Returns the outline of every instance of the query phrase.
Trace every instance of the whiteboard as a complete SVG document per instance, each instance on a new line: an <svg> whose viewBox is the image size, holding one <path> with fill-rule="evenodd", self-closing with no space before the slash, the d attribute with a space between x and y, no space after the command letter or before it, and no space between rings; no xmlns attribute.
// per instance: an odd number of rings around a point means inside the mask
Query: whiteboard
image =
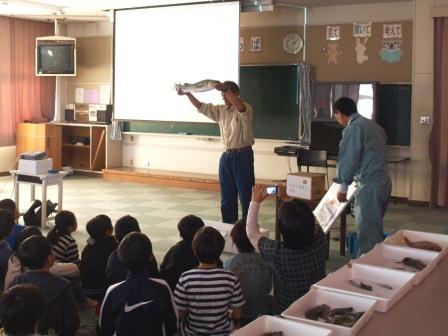
<svg viewBox="0 0 448 336"><path fill-rule="evenodd" d="M323 229L324 233L328 232L333 224L353 198L356 191L356 186L354 181L349 186L347 193L347 202L341 203L337 200L337 194L341 185L337 183L332 183L332 184L325 195L317 206L314 210L313 213L322 229Z"/></svg>
<svg viewBox="0 0 448 336"><path fill-rule="evenodd" d="M216 2L117 10L115 14L114 55L114 118L121 120L156 120L167 121L212 122L211 120L198 113L185 96L178 96L174 88L175 83L194 83L204 79L212 79L221 81L230 80L238 83L239 69L239 1L232 2ZM205 93L197 93L196 97L202 102L218 104L223 104L220 92L213 90Z"/></svg>

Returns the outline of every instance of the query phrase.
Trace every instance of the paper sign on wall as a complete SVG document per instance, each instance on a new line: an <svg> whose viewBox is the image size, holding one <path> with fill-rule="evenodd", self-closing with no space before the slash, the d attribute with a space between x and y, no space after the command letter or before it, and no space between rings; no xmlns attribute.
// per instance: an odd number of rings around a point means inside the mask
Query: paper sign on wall
<svg viewBox="0 0 448 336"><path fill-rule="evenodd" d="M353 26L353 36L356 37L371 37L371 24L370 22L368 23L354 23Z"/></svg>
<svg viewBox="0 0 448 336"><path fill-rule="evenodd" d="M84 103L84 89L82 88L76 88L75 93L75 103L81 104Z"/></svg>
<svg viewBox="0 0 448 336"><path fill-rule="evenodd" d="M107 84L105 85L100 85L100 104L110 104L111 102L111 85Z"/></svg>
<svg viewBox="0 0 448 336"><path fill-rule="evenodd" d="M240 52L244 52L244 37L240 37L239 42L239 50Z"/></svg>
<svg viewBox="0 0 448 336"><path fill-rule="evenodd" d="M84 89L84 103L89 104L98 104L100 101L100 93L98 89Z"/></svg>
<svg viewBox="0 0 448 336"><path fill-rule="evenodd" d="M326 33L326 39L332 41L341 39L340 38L340 27L338 26L327 26Z"/></svg>
<svg viewBox="0 0 448 336"><path fill-rule="evenodd" d="M252 38L251 36L251 40L250 51L253 52L261 52L261 46L262 40L261 36L253 36Z"/></svg>
<svg viewBox="0 0 448 336"><path fill-rule="evenodd" d="M383 24L383 38L385 39L389 39L402 38L402 24Z"/></svg>

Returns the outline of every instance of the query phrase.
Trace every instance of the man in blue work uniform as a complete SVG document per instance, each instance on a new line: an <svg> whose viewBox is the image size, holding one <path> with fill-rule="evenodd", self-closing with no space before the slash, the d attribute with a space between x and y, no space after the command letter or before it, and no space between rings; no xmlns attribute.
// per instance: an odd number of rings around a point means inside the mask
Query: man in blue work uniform
<svg viewBox="0 0 448 336"><path fill-rule="evenodd" d="M347 202L346 198L348 186L353 180L357 182L357 190L355 195L354 210L355 219L358 230L358 242L360 254L370 251L378 243L382 242L384 238L383 229L383 217L387 208L392 186L388 172L386 152L386 136L384 131L377 123L358 114L356 103L348 97L342 97L334 103L335 117L340 125L344 126L338 157L336 182L340 183L340 188L337 197L340 202Z"/></svg>

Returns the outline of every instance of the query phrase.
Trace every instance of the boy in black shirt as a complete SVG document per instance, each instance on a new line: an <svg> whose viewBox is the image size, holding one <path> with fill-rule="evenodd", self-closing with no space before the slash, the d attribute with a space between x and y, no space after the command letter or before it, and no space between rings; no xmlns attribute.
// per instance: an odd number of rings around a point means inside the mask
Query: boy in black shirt
<svg viewBox="0 0 448 336"><path fill-rule="evenodd" d="M101 310L100 321L101 336L138 336L142 335L151 336L173 336L177 330L176 317L174 310L169 287L163 280L156 280L148 278L148 266L153 258L152 245L148 237L141 233L134 232L127 235L121 242L117 250L119 259L129 272L125 281L109 287L106 293Z"/></svg>
<svg viewBox="0 0 448 336"><path fill-rule="evenodd" d="M178 224L178 229L182 240L168 250L160 267L161 277L167 281L173 292L180 277L184 272L197 267L199 263L196 256L194 255L192 247L192 241L197 231L204 226L204 222L199 217L192 215L188 215L181 219Z"/></svg>

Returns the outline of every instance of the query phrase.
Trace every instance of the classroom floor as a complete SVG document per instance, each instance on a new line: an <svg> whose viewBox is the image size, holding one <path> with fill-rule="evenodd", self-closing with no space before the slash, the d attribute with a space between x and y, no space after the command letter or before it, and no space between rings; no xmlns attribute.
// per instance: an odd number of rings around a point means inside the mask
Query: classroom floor
<svg viewBox="0 0 448 336"><path fill-rule="evenodd" d="M168 249L178 241L177 221L185 215L193 214L205 219L219 221L221 217L219 201L220 197L218 192L176 188L123 182L106 181L101 178L82 176L71 176L64 179L63 208L74 212L78 221L78 230L74 235L81 252L88 237L85 228L85 224L89 219L98 214L107 214L114 222L120 217L129 214L137 218L144 233L148 235L153 244L154 253L159 263ZM402 203L395 204L391 203L385 217L385 231L392 233L400 229L409 229L448 234L448 209L432 209L421 207L412 207ZM331 233L330 258L327 264L328 273L348 262L349 258L339 256L339 242L335 240L339 231L335 228ZM274 199L267 199L261 206L259 220L261 226L271 230L271 238L273 238L275 208ZM11 177L0 177L0 199L7 198L13 198L14 185ZM29 196L29 186L21 185L20 211L25 211L31 203ZM48 198L53 201L57 201L57 187L53 186L48 188ZM355 231L354 219L348 215L348 231ZM36 189L36 197L40 196L40 190Z"/></svg>

